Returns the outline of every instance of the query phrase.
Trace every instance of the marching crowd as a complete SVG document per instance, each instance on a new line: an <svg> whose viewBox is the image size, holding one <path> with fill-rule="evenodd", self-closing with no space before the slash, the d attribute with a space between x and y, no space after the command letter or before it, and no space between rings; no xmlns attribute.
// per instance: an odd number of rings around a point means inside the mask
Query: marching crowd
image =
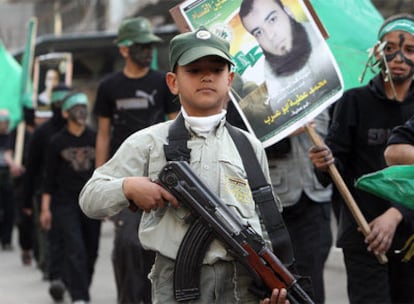
<svg viewBox="0 0 414 304"><path fill-rule="evenodd" d="M193 32L176 35L170 42L170 71L165 73L151 68L153 47L162 40L154 34L148 19L140 17L125 20L120 25L116 42L124 61L123 69L103 78L97 90L92 113L87 113L91 102L86 94L56 81L49 92L42 95L42 106L50 105L50 117L44 118L35 109L24 109L25 124L22 161L14 159L18 130L9 131L10 117L8 111L0 108L0 237L2 249L20 251L23 266L35 263L49 284L49 292L54 301L61 302L67 292L74 304L91 303L89 291L98 255L101 219L111 219L115 230L112 259L118 304L175 303L174 284L175 258L188 228L188 212L173 195L154 182L167 160L186 160L197 175L263 237L275 253L290 252L283 261L288 269L295 274L315 303L325 303L323 271L332 244L331 209L338 225L337 246L342 248L347 278L347 290L350 303L414 303L414 261L402 262L402 256L396 252L413 233L414 213L409 209L354 188L353 182L362 175L383 169L388 165L412 164L414 100L414 17L405 13L387 18L378 32L378 44L374 45L378 73L367 85L349 90L330 108L320 114L309 124L324 139L325 145L313 145L303 127L267 149L249 132L229 99L229 93L238 81L228 43L202 27ZM199 284L200 297L192 299L190 303L295 303L285 288L275 288L265 296L251 291L251 274L217 241L212 241L203 258ZM284 22L284 31L306 35L303 25L290 20L280 0L243 0L244 23L254 28L251 32L272 56L269 66L280 56L287 56L292 46L288 37L277 47L283 54L272 51L269 22ZM246 151L237 149L230 134L229 124L238 127L254 151L265 179L272 188L272 202L276 208L258 209L255 196L251 192L243 158ZM332 163L337 167L369 224L369 235L362 234L351 212L336 189L328 172ZM283 76L301 72L305 60L284 71ZM276 229L262 220L268 211L270 218L280 218ZM12 229L17 225L19 250L12 247ZM86 123L91 114L97 117L96 131ZM288 235L288 242L281 244L275 236ZM377 255L386 255L388 262L384 264L378 262ZM279 67L269 71L277 82ZM184 133L177 140L171 130Z"/></svg>

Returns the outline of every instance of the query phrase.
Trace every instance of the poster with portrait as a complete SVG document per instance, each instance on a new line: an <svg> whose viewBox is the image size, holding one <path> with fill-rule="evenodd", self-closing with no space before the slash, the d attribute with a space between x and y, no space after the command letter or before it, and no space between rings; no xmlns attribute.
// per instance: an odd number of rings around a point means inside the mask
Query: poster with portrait
<svg viewBox="0 0 414 304"><path fill-rule="evenodd" d="M336 62L324 38L325 31L308 0L187 0L170 10L171 14L181 31L193 30L203 26L230 42L230 52L235 63L236 78L231 95L231 100L238 110L250 132L260 139L265 147L274 144L311 120L339 98L343 92L343 80Z"/></svg>
<svg viewBox="0 0 414 304"><path fill-rule="evenodd" d="M72 58L72 54L67 52L52 52L36 57L34 61L33 76L33 87L34 85L33 95L34 107L37 111L37 115L46 117L51 114L51 107L50 100L53 87L61 83L63 83L70 87L72 80L72 73L73 67Z"/></svg>

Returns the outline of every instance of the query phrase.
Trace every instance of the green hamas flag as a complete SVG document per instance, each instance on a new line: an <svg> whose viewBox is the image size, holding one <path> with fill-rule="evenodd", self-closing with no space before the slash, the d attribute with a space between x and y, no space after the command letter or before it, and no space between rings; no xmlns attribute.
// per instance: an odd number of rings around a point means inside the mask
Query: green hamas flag
<svg viewBox="0 0 414 304"><path fill-rule="evenodd" d="M370 0L311 0L311 3L326 29L329 35L327 42L340 68L343 77L345 90L351 88L367 83L373 74L368 71L362 84L359 82L359 78L363 71L368 58L368 49L372 48L377 41L377 32L383 22L383 18L377 10Z"/></svg>
<svg viewBox="0 0 414 304"><path fill-rule="evenodd" d="M414 210L414 165L394 165L378 171L361 176L355 183L355 187L390 201L397 203Z"/></svg>
<svg viewBox="0 0 414 304"><path fill-rule="evenodd" d="M0 94L0 108L4 108L9 110L11 117L11 127L15 126L17 122L21 120L22 112L20 102L21 82L22 72L22 68L14 58L8 53L0 39L0 81L1 85Z"/></svg>

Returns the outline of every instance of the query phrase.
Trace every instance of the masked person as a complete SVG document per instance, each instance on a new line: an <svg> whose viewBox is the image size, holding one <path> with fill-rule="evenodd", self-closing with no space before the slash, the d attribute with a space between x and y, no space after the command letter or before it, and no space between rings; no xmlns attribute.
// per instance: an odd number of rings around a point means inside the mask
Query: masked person
<svg viewBox="0 0 414 304"><path fill-rule="evenodd" d="M96 133L86 125L88 100L85 94L77 92L68 95L63 99L62 114L67 121L66 127L57 133L50 139L47 156L45 180L42 196L42 202L40 220L42 227L49 232L49 241L52 245L55 241L60 243L62 238L64 250L58 257L53 255L59 252L51 251L51 260L61 259L64 265L63 280L74 304L84 304L90 301L89 289L98 253L100 230L101 221L87 218L79 208L78 197L81 189L92 174L95 162L95 151Z"/></svg>
<svg viewBox="0 0 414 304"><path fill-rule="evenodd" d="M3 250L12 250L12 234L14 223L15 214L14 209L13 187L10 172L10 168L6 158L6 154L10 138L9 126L10 128L10 112L6 109L0 109L0 237L1 245Z"/></svg>
<svg viewBox="0 0 414 304"><path fill-rule="evenodd" d="M18 136L18 128L14 128L11 132L9 141L5 156L5 157L10 169L10 173L13 179L13 193L15 204L16 218L16 222L18 230L18 238L21 251L21 257L23 265L30 266L32 261L33 239L35 234L33 232L34 225L33 218L32 209L28 210L24 207L23 177L24 177L28 154L28 148L31 137L36 127L34 118L35 114L34 109L24 107L23 112L25 126L24 131L24 139L22 143L23 147L23 151L22 158L20 162L15 159L16 144Z"/></svg>
<svg viewBox="0 0 414 304"><path fill-rule="evenodd" d="M371 232L365 237L357 228L357 224L345 202L340 197L337 246L342 248L347 275L347 286L350 303L414 303L414 262L402 263L402 256L395 253L394 249L400 249L411 232L404 223L409 216L405 208L355 188L352 184L362 175L384 169L386 165L384 154L388 138L393 128L402 124L414 114L414 88L413 84L414 66L414 16L406 14L392 16L387 19L380 28L378 34L379 43L374 47L375 62L382 70L365 86L348 90L336 104L331 125L323 147L315 146L311 148L309 154L318 171L319 180L324 183L331 179L325 172L330 164L335 163L344 180L369 224ZM386 254L389 262L384 265L380 264L374 254Z"/></svg>
<svg viewBox="0 0 414 304"><path fill-rule="evenodd" d="M60 260L52 261L49 258L49 251L56 250L61 253L63 249L56 242L53 247L49 247L47 233L40 226L39 220L41 205L41 197L47 151L50 138L56 133L62 129L65 123L61 110L62 101L65 96L71 89L62 83L52 89L51 101L51 105L53 116L36 128L32 135L28 149L28 154L26 162L26 171L23 178L24 200L24 209L28 212L33 214L36 227L36 240L34 246L35 256L38 268L43 272L43 279L52 281L50 292L55 301L63 298L64 286L59 282L61 281L62 269ZM59 257L59 254L54 255Z"/></svg>
<svg viewBox="0 0 414 304"><path fill-rule="evenodd" d="M139 17L124 20L120 25L116 42L120 53L125 61L123 69L112 74L102 80L98 88L94 111L98 118L98 130L96 148L96 166L99 167L111 157L123 141L131 134L136 131L165 120L165 117L174 118L180 106L173 102L174 97L170 92L165 82L165 73L151 69L153 48L162 40L154 34L150 22L145 18ZM143 249L135 235L142 212L134 213L125 210L112 218L115 228L114 248L112 256L118 299L118 303L151 303L150 283L147 276L154 259L154 253Z"/></svg>

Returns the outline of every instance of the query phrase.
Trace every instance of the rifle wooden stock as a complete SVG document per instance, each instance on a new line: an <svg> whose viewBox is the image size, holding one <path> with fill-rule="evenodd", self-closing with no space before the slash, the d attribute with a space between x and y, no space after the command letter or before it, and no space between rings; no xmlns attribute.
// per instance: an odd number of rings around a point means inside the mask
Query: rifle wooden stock
<svg viewBox="0 0 414 304"><path fill-rule="evenodd" d="M188 281L199 281L199 277L195 278L196 269L200 269L203 258L211 241L215 238L221 241L226 248L252 275L252 280L266 286L268 296L274 288L285 288L288 292L288 298L291 304L310 304L314 303L298 283L296 279L273 252L267 248L263 239L249 224L244 224L235 212L231 209L216 195L208 189L194 173L186 162L180 161L174 161L169 163L160 171L158 183L170 192L185 206L192 212L190 217L193 221L180 246L176 261L175 278L174 282L176 301L185 301L197 299L200 295L199 288ZM179 284L180 288L176 289Z"/></svg>

